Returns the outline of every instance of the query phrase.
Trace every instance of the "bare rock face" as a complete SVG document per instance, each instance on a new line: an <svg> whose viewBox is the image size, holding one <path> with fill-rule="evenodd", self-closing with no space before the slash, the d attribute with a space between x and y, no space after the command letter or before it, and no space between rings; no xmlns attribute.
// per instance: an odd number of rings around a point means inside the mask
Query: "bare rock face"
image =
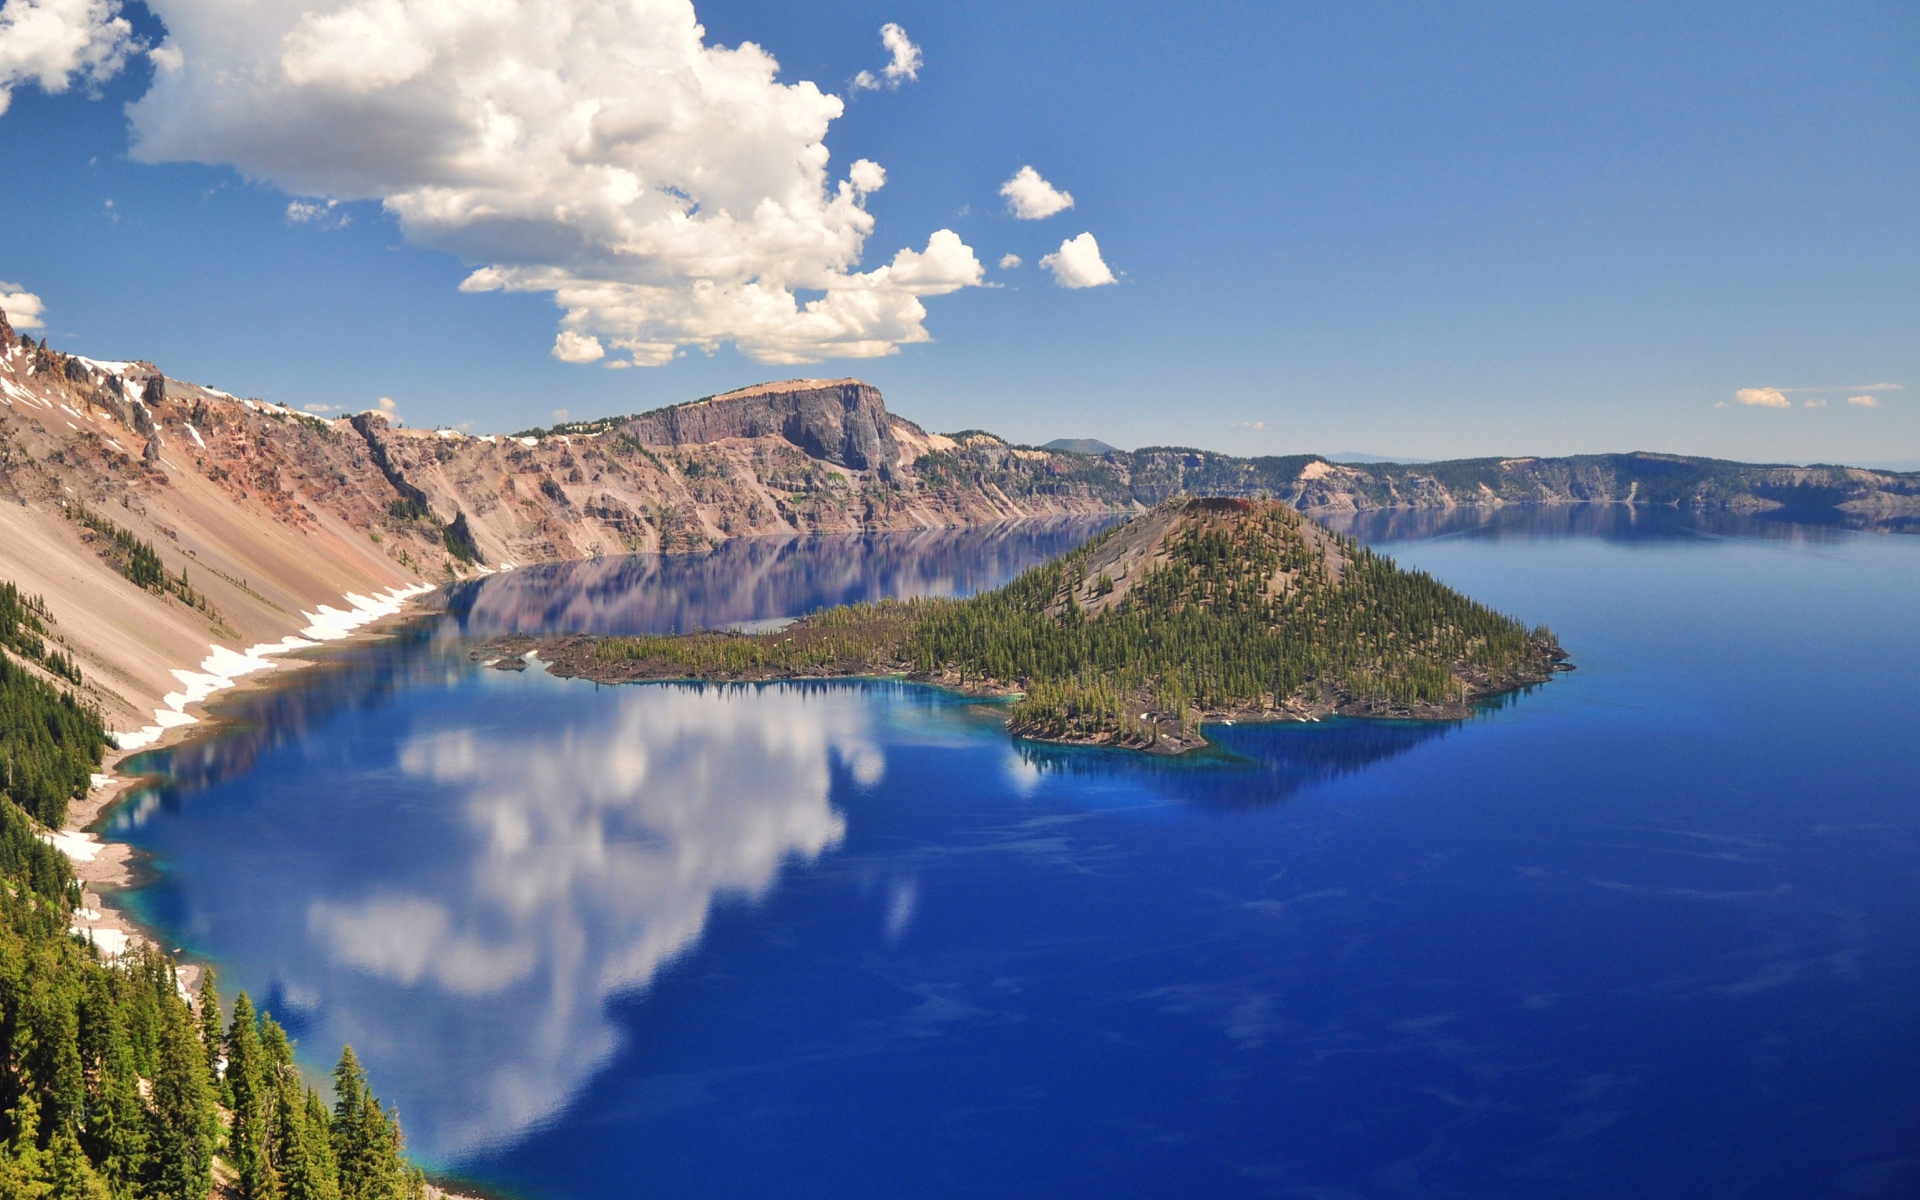
<svg viewBox="0 0 1920 1200"><path fill-rule="evenodd" d="M830 381L800 380L758 386L636 416L622 430L644 445L706 444L730 438L781 437L810 456L854 469L877 471L882 479L892 479L899 449L879 390L854 378Z"/></svg>

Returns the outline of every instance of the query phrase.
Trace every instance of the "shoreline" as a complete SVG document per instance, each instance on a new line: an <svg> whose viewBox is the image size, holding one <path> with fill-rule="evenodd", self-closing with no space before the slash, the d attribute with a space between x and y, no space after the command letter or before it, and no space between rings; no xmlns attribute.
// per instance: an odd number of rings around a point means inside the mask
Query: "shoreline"
<svg viewBox="0 0 1920 1200"><path fill-rule="evenodd" d="M615 637L589 634L532 635L508 634L486 639L468 651L468 659L488 669L523 671L530 656L554 676L608 686L657 683L747 685L885 680L917 684L974 700L1018 700L1026 695L1025 688L996 680L967 680L952 673L915 673L900 663L798 672L763 669L691 674L653 660L598 661L592 648ZM1574 670L1574 665L1561 659L1540 673L1486 680L1486 686L1462 701L1406 706L1381 705L1329 689L1313 705L1197 709L1189 724L1179 714L1149 711L1140 714L1151 738L1106 734L1098 736L1052 736L1020 726L1009 713L1003 724L1010 737L1038 744L1120 750L1170 759L1214 747L1199 729L1207 724L1310 724L1332 719L1447 723L1472 719L1486 704L1548 682L1554 675ZM711 630L676 636L699 637Z"/></svg>
<svg viewBox="0 0 1920 1200"><path fill-rule="evenodd" d="M124 773L120 766L133 758L158 749L178 747L221 727L205 706L217 696L254 688L313 666L313 660L291 655L379 631L399 618L411 615L414 601L437 590L438 585L424 583L371 597L348 593L346 610L322 603L297 634L237 652L214 643L199 672L173 669L184 690L164 697L167 707L156 711L157 724L129 733L108 732L109 747L86 795L70 801L62 827L40 835L67 858L82 892L81 906L72 913L70 932L90 940L105 959L116 959L139 945L166 948L153 930L108 897L133 885L133 844L109 840L90 829L143 785L146 777ZM191 1003L197 1003L198 963L175 963L176 979ZM197 715L184 711L190 705L200 707Z"/></svg>

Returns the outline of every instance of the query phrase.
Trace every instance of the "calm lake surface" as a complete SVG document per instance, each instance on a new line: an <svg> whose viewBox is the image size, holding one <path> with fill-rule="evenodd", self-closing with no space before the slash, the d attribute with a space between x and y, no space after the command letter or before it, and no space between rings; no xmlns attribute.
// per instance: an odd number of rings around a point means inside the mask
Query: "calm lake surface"
<svg viewBox="0 0 1920 1200"><path fill-rule="evenodd" d="M1191 764L1013 743L990 707L904 684L610 687L478 668L464 639L505 630L678 630L780 617L847 600L987 588L1085 534L1083 525L729 545L706 559L625 559L515 572L461 590L448 613L345 649L223 709L234 723L197 745L144 757L165 782L118 810L109 831L151 852L153 881L130 898L147 919L271 1007L317 1072L352 1042L424 1162L526 1197L718 1196L1854 1197L1920 1194L1920 538L1611 508L1353 520L1343 528L1470 594L1558 632L1580 669L1459 726L1365 723L1211 729L1220 751Z"/></svg>

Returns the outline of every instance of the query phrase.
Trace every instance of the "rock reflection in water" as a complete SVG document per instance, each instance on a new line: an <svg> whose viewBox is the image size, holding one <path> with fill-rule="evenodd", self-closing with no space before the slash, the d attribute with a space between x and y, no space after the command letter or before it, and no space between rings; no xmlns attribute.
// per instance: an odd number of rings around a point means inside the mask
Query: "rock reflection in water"
<svg viewBox="0 0 1920 1200"><path fill-rule="evenodd" d="M1021 763L1040 774L1114 778L1145 785L1171 799L1205 808L1250 809L1279 803L1306 789L1365 769L1447 733L1455 723L1432 722L1335 720L1310 723L1273 723L1206 726L1212 749L1180 758L1158 758L1130 752L1050 745L1023 740L1015 743Z"/></svg>
<svg viewBox="0 0 1920 1200"><path fill-rule="evenodd" d="M822 607L888 598L965 595L1000 585L1025 568L1067 551L1119 518L1105 516L1028 520L997 525L897 533L734 539L703 555L634 555L531 567L461 585L450 594L449 609L469 634L565 632L609 633L676 632L800 614Z"/></svg>
<svg viewBox="0 0 1920 1200"><path fill-rule="evenodd" d="M1753 514L1721 510L1681 510L1672 506L1598 504L1512 505L1498 507L1404 508L1313 514L1331 529L1369 544L1423 540L1463 535L1497 540L1582 538L1647 548L1677 541L1716 537L1793 542L1833 542L1851 532L1920 534L1920 515L1909 513L1858 513L1829 508L1789 508Z"/></svg>

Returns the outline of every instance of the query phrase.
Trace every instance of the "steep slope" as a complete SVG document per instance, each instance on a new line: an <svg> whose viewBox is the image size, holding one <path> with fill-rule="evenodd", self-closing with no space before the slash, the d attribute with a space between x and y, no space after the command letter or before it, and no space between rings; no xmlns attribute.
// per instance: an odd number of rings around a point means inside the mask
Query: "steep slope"
<svg viewBox="0 0 1920 1200"><path fill-rule="evenodd" d="M377 412L334 421L169 378L151 363L90 361L16 335L0 314L0 575L62 615L53 642L80 662L83 698L99 706L125 746L144 744L193 719L187 709L240 674L269 668L272 653L335 636L435 584L503 566L631 552L701 550L736 535L934 527L1106 507L1102 498L1034 495L1015 501L989 488L929 489L910 475L912 458L945 442L887 414L876 389L852 380L765 385L646 415L541 435L507 437L399 429Z"/></svg>

